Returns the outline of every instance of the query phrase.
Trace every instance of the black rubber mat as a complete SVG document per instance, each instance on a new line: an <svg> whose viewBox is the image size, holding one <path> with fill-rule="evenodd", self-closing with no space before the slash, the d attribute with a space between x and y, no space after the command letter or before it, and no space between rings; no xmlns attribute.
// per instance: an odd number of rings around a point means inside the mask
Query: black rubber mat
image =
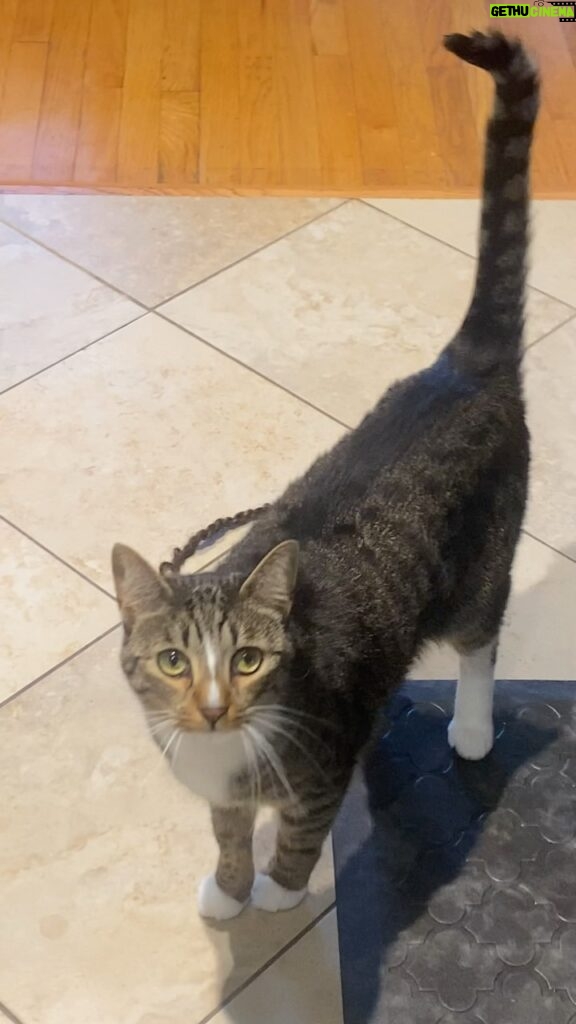
<svg viewBox="0 0 576 1024"><path fill-rule="evenodd" d="M409 683L388 709L386 730L350 789L334 831L342 981L345 1024L576 1024L576 683L523 682L498 684L496 704L497 737L493 752L483 762L467 763L453 756L445 738L455 690L452 683Z"/></svg>

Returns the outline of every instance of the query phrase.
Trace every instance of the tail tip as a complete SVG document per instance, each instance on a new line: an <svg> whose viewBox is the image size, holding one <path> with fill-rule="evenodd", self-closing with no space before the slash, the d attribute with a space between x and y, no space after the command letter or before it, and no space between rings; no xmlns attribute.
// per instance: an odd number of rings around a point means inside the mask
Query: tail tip
<svg viewBox="0 0 576 1024"><path fill-rule="evenodd" d="M466 62L482 68L497 76L524 77L537 74L536 68L519 39L511 38L496 30L489 30L482 32L476 30L468 34L454 33L446 35L443 41L446 49Z"/></svg>

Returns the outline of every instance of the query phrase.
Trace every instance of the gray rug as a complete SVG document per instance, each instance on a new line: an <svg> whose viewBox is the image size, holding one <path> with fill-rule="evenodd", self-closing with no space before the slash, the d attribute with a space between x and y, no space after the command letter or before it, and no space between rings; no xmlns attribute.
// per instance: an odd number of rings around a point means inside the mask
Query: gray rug
<svg viewBox="0 0 576 1024"><path fill-rule="evenodd" d="M453 756L445 739L455 691L452 682L409 683L388 709L386 730L348 793L334 832L345 1024L576 1024L576 683L523 682L498 684L496 704L497 738L493 752L482 763L466 763Z"/></svg>

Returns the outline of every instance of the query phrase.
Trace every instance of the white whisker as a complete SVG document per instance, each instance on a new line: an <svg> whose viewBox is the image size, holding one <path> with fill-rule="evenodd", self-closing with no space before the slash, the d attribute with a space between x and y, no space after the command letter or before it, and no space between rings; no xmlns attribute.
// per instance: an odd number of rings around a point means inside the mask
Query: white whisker
<svg viewBox="0 0 576 1024"><path fill-rule="evenodd" d="M294 721L282 714L271 714L271 720L275 723L280 722L284 724L288 730L295 730L304 734L309 737L317 744L328 750L332 748L313 730L308 728L297 721Z"/></svg>
<svg viewBox="0 0 576 1024"><path fill-rule="evenodd" d="M333 723L327 720L295 708L291 708L286 705L275 703L268 703L258 705L248 710L253 711L257 711L261 709L268 711L280 712L285 715L297 718L302 718L336 730L337 726Z"/></svg>
<svg viewBox="0 0 576 1024"><path fill-rule="evenodd" d="M173 760L173 767L175 770L177 760L178 758L184 733L182 729L180 729L175 748Z"/></svg>
<svg viewBox="0 0 576 1024"><path fill-rule="evenodd" d="M167 754L175 738L179 735L180 731L179 727L176 726L170 736L170 737L165 745L162 750L162 758L167 758Z"/></svg>
<svg viewBox="0 0 576 1024"><path fill-rule="evenodd" d="M151 727L149 727L149 731L152 736L156 735L160 733L165 730L167 725L173 724L173 721L165 721L167 722L162 722L155 725Z"/></svg>
<svg viewBox="0 0 576 1024"><path fill-rule="evenodd" d="M313 739L315 743L324 747L328 750L331 749L324 739L314 730L309 728L296 719L292 721L290 709L285 708L281 705L256 705L255 707L248 709L248 714L256 718L260 718L265 721L268 717L274 722L279 721L284 723L288 729L300 731ZM279 708L278 712L269 710L273 708ZM320 723L321 719L313 719Z"/></svg>
<svg viewBox="0 0 576 1024"><path fill-rule="evenodd" d="M248 766L248 771L250 780L251 800L253 805L257 806L257 791L256 787L258 783L258 790L260 790L258 772L258 765L255 757L252 738L245 730L241 730L241 736Z"/></svg>
<svg viewBox="0 0 576 1024"><path fill-rule="evenodd" d="M297 798L288 780L284 766L280 757L268 740L255 725L250 724L245 727L255 741L257 750L262 754L264 758L291 799L296 802Z"/></svg>
<svg viewBox="0 0 576 1024"><path fill-rule="evenodd" d="M298 741L292 733L282 727L273 717L262 715L260 717L265 727L269 728L274 732L285 737L290 742L296 746L323 777L328 780L329 778L328 774L313 755L307 750L303 744ZM308 734L314 736L313 732Z"/></svg>
<svg viewBox="0 0 576 1024"><path fill-rule="evenodd" d="M174 718L172 714L165 713L161 716L152 717L147 714L147 724L149 728L156 728L162 725L174 723Z"/></svg>

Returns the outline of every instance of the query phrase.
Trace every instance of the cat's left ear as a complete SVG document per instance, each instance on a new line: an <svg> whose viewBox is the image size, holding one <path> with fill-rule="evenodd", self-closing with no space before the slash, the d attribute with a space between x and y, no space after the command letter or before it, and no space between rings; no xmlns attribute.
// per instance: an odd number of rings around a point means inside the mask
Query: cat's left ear
<svg viewBox="0 0 576 1024"><path fill-rule="evenodd" d="M115 544L112 553L112 566L116 593L126 632L130 633L136 619L140 616L155 612L166 606L169 601L169 591L159 575L155 571L137 552L122 544Z"/></svg>
<svg viewBox="0 0 576 1024"><path fill-rule="evenodd" d="M271 550L260 562L243 584L240 590L240 596L272 610L284 618L288 615L291 607L297 576L299 548L297 541L289 540L281 543Z"/></svg>

